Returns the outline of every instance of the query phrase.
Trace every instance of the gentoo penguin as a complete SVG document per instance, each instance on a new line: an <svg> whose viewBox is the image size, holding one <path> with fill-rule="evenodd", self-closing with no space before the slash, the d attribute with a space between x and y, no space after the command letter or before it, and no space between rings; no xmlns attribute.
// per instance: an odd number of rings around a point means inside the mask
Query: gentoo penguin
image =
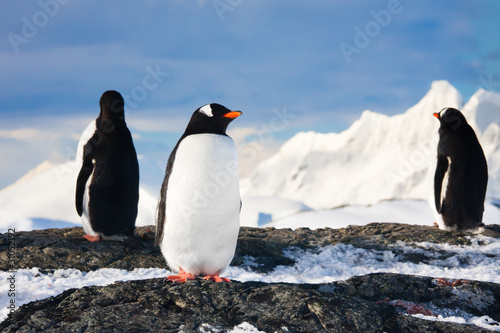
<svg viewBox="0 0 500 333"><path fill-rule="evenodd" d="M482 221L488 177L487 163L481 146L473 129L467 122L464 116L459 110L452 108L444 108L438 113L433 114L440 122L437 161L437 165L434 177L434 202L437 213L436 220L440 229L451 230L473 230L482 225Z"/></svg>
<svg viewBox="0 0 500 333"><path fill-rule="evenodd" d="M198 108L193 114L184 133L175 146L168 160L164 179L160 193L156 219L156 237L155 244L159 245L169 267L179 274L166 277L168 281L183 282L203 275L206 280L230 282L218 275L230 264L235 252L239 228L239 216L241 205L239 189L238 164L237 150L233 141L226 133L228 124L243 113L239 111L232 111L219 104L213 103Z"/></svg>
<svg viewBox="0 0 500 333"><path fill-rule="evenodd" d="M83 133L78 144L77 155L77 174L75 203L77 212L82 220L86 239L91 242L97 242L101 240L117 240L136 246L137 241L133 236L138 209L139 189L139 169L137 157L131 134L126 125L124 117L124 100L119 92L113 91L105 91L100 100L100 113L97 119L91 122Z"/></svg>

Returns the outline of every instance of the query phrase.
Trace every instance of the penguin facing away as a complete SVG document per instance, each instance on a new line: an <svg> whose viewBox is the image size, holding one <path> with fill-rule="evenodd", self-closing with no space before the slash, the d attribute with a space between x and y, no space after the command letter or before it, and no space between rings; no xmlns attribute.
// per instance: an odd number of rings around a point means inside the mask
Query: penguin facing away
<svg viewBox="0 0 500 333"><path fill-rule="evenodd" d="M111 240L124 241L126 245L141 246L133 236L138 209L139 189L139 169L137 157L131 134L126 125L124 115L124 100L120 93L113 91L105 91L100 100L100 113L97 119L91 122L83 133L78 144L77 155L77 175L75 199L76 209L83 222L83 227L86 234L84 238L91 242L97 242L103 240Z"/></svg>
<svg viewBox="0 0 500 333"><path fill-rule="evenodd" d="M168 160L164 179L160 193L156 218L156 234L155 245L159 245L169 267L179 274L166 277L168 281L183 282L202 276L207 280L218 282L230 282L225 278L220 278L220 274L230 263L235 253L239 227L239 216L241 205L239 189L238 164L237 150L233 141L226 133L227 126L243 112L232 111L219 104L213 103L198 108L193 114L184 133L175 146Z"/></svg>
<svg viewBox="0 0 500 333"><path fill-rule="evenodd" d="M436 220L440 229L451 230L472 230L482 226L482 221L488 178L488 170L485 155L474 131L460 111L453 108L444 108L438 113L433 114L440 122L437 161L437 165L434 178L434 202L437 213Z"/></svg>

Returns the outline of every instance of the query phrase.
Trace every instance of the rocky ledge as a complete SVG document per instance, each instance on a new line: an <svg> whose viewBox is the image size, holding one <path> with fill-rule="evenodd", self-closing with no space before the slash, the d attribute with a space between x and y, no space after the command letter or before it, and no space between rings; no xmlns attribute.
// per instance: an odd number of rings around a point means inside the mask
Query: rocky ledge
<svg viewBox="0 0 500 333"><path fill-rule="evenodd" d="M453 281L434 278L382 273L354 277L347 280L325 284L270 284L255 282L220 284L197 280L182 284L165 283L162 279L120 282L108 286L71 289L57 296L24 305L0 324L1 332L158 332L163 331L182 332L225 332L245 322L264 332L486 332L477 326L426 320L409 315L418 314L430 316L452 310L476 316L488 316L496 321L500 321L500 284L473 281ZM341 229L295 230L242 228L233 266L245 267L250 256L260 264L248 268L265 274L280 265L294 265L295 261L283 252L291 247L314 251L324 246L346 243L364 249L400 251L397 255L403 260L417 263L437 260L435 253L428 257L424 251L407 253L392 246L399 241L410 243L428 242L461 245L470 244L470 238L460 234L441 231L435 228L384 223L374 223L366 226L357 226ZM165 262L158 250L153 247L154 227L140 227L137 231L148 249L132 249L115 242L89 243L82 239L82 228L54 229L15 233L15 262L18 269L38 267L47 272L64 268L76 268L85 272L102 268L118 268L130 270L136 268L165 267ZM7 270L8 234L2 234L0 238L0 270ZM444 251L440 254L444 259L454 254Z"/></svg>
<svg viewBox="0 0 500 333"><path fill-rule="evenodd" d="M442 285L436 279L392 274L370 274L335 283L316 285L269 284L255 282L239 283L215 283L197 280L182 284L165 283L162 279L122 282L103 287L90 287L69 290L57 296L25 305L0 325L1 332L210 332L225 332L246 321L263 332L488 332L475 326L425 320L407 315L426 311L431 316L431 310L424 310L426 304L433 303L435 307L458 307L472 314L496 316L500 313L500 286L491 283L471 282L454 287ZM470 301L466 302L461 298L462 293L471 295Z"/></svg>
<svg viewBox="0 0 500 333"><path fill-rule="evenodd" d="M320 247L342 243L350 244L356 247L382 251L386 250L395 251L392 245L399 241L407 243L429 242L454 245L468 245L471 241L461 233L443 231L433 227L407 225L392 223L373 223L365 226L351 226L347 228L335 229L328 228L312 230L305 228L296 229L252 228L242 227L239 234L237 250L231 266L245 266L245 257L257 258L258 266L252 269L262 273L269 272L279 265L293 265L294 261L284 255L284 250L294 247L306 250L314 250ZM16 249L14 258L8 258L8 245L12 235L0 233L0 270L5 271L9 269L9 261L13 259L17 269L37 267L43 272L49 272L58 269L73 268L83 271L90 271L102 268L113 268L131 270L135 268L166 267L166 264L158 248L154 247L155 226L137 227L136 233L146 245L146 249L136 249L125 247L120 242L105 242L91 243L83 239L83 229L79 227L60 229L49 229L15 233L14 237ZM425 253L419 254L396 253L405 259L416 263L436 259L435 257L426 257ZM490 226L490 228L500 231L500 226Z"/></svg>

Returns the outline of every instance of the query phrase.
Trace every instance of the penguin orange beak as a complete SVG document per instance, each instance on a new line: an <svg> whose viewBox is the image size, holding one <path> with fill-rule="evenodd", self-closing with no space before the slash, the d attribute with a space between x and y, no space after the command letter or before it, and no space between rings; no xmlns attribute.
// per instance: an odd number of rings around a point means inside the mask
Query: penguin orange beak
<svg viewBox="0 0 500 333"><path fill-rule="evenodd" d="M433 113L433 117L434 115L438 120L440 117L439 113Z"/></svg>
<svg viewBox="0 0 500 333"><path fill-rule="evenodd" d="M243 113L240 111L232 111L230 112L225 114L222 116L229 118L235 118L241 115Z"/></svg>

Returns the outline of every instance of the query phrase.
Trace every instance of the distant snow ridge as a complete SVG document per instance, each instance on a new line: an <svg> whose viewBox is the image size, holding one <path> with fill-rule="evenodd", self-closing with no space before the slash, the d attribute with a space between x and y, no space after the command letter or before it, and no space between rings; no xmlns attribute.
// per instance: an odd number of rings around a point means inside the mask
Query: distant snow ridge
<svg viewBox="0 0 500 333"><path fill-rule="evenodd" d="M360 119L344 132L323 134L312 132L299 133L286 142L276 154L261 163L250 178L251 185L243 195L252 196L275 196L300 201L314 209L327 209L347 205L370 205L385 200L428 199L431 188L430 176L434 170L439 123L431 114L445 107L461 108L479 136L488 159L490 175L488 197L500 198L500 94L479 90L462 109L462 95L447 81L434 81L430 90L419 102L404 113L391 117L365 110Z"/></svg>

